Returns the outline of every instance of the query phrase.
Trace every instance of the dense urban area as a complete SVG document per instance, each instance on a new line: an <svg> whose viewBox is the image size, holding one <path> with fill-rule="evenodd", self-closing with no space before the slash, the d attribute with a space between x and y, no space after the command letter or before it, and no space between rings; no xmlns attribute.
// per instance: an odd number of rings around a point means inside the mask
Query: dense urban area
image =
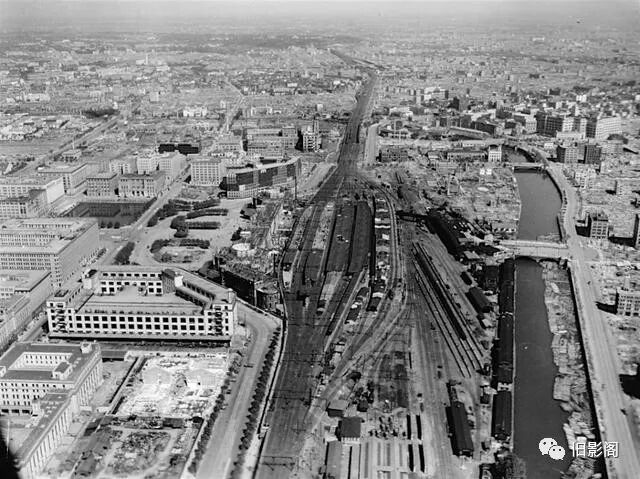
<svg viewBox="0 0 640 479"><path fill-rule="evenodd" d="M0 4L0 448L3 478L368 479L638 479L640 464L640 11L634 2L584 2L356 3L58 2L3 0Z"/></svg>

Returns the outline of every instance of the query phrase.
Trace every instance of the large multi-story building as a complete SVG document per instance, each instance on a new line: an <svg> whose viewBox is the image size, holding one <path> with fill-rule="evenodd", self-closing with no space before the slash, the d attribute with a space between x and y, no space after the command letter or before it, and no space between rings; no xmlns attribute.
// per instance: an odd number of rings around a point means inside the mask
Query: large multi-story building
<svg viewBox="0 0 640 479"><path fill-rule="evenodd" d="M156 198L164 188L166 176L164 172L160 171L155 171L148 174L124 174L119 177L118 186L118 193L120 197L127 198Z"/></svg>
<svg viewBox="0 0 640 479"><path fill-rule="evenodd" d="M595 239L608 239L609 233L609 219L605 212L601 211L595 212L590 212L587 219L587 228L589 237Z"/></svg>
<svg viewBox="0 0 640 479"><path fill-rule="evenodd" d="M118 175L114 172L105 172L103 173L98 173L87 177L87 196L94 197L110 197L115 196L116 190L118 186Z"/></svg>
<svg viewBox="0 0 640 479"><path fill-rule="evenodd" d="M286 187L292 186L300 175L301 165L301 161L299 157L283 162L272 163L243 168L228 168L222 183L222 187L226 190L228 198L245 198L254 196L262 191L275 188Z"/></svg>
<svg viewBox="0 0 640 479"><path fill-rule="evenodd" d="M160 156L158 159L158 170L165 172L165 179L166 183L170 183L182 173L186 169L187 164L185 155L184 155L177 152L172 154L168 153Z"/></svg>
<svg viewBox="0 0 640 479"><path fill-rule="evenodd" d="M29 218L33 217L44 216L48 210L48 204L46 198L46 191L43 189L33 189L25 196L0 199L0 218Z"/></svg>
<svg viewBox="0 0 640 479"><path fill-rule="evenodd" d="M529 134L536 133L537 129L537 120L533 115L518 113L513 115L513 118L515 122L520 124L524 127L524 131Z"/></svg>
<svg viewBox="0 0 640 479"><path fill-rule="evenodd" d="M607 117L593 118L588 121L586 125L586 136L589 138L593 138L597 140L605 140L612 134L622 134L621 118L618 116L613 116L611 117Z"/></svg>
<svg viewBox="0 0 640 479"><path fill-rule="evenodd" d="M595 144L588 143L584 145L584 153L583 160L585 164L596 165L600 165L601 161L602 153L602 148Z"/></svg>
<svg viewBox="0 0 640 479"><path fill-rule="evenodd" d="M10 414L31 414L34 418L34 424L27 433L16 440L14 436L10 436L8 445L17 460L18 471L21 478L32 479L36 478L62 440L74 418L80 411L80 407L89 405L95 391L103 381L101 355L99 345L86 343L78 345L33 343L15 343L0 359L0 411Z"/></svg>
<svg viewBox="0 0 640 479"><path fill-rule="evenodd" d="M234 332L237 310L235 293L181 269L146 266L103 266L87 274L82 283L57 292L47 302L47 315L51 337L77 337L111 339L124 339L128 338L145 339L213 341L228 342Z"/></svg>
<svg viewBox="0 0 640 479"><path fill-rule="evenodd" d="M131 174L137 172L137 160L133 158L119 158L109 161L109 171L119 174Z"/></svg>
<svg viewBox="0 0 640 479"><path fill-rule="evenodd" d="M73 218L33 218L31 219L13 219L0 222L0 269L9 270L42 270L51 272L51 282L54 287L58 287L94 260L100 248L98 225L95 219Z"/></svg>
<svg viewBox="0 0 640 479"><path fill-rule="evenodd" d="M552 114L544 112L540 112L536 114L537 126L537 132L543 135L555 137L557 132L569 132L573 131L574 125L574 118L570 116L561 114Z"/></svg>
<svg viewBox="0 0 640 479"><path fill-rule="evenodd" d="M502 158L503 154L502 149L502 145L489 145L487 152L487 161L490 163L497 163L502 162Z"/></svg>
<svg viewBox="0 0 640 479"><path fill-rule="evenodd" d="M191 161L190 167L191 183L200 186L213 186L218 187L223 179L225 168L223 162L220 158L204 158Z"/></svg>
<svg viewBox="0 0 640 479"><path fill-rule="evenodd" d="M595 183L597 176L595 169L588 167L577 167L573 172L573 176L574 182L578 188L585 189L592 189Z"/></svg>
<svg viewBox="0 0 640 479"><path fill-rule="evenodd" d="M634 219L633 238L632 236L633 245L635 249L640 249L640 213L636 213Z"/></svg>
<svg viewBox="0 0 640 479"><path fill-rule="evenodd" d="M573 164L577 163L580 158L581 160L581 150L579 146L575 144L558 145L556 149L556 153L557 161L561 163L569 164Z"/></svg>
<svg viewBox="0 0 640 479"><path fill-rule="evenodd" d="M616 314L624 316L640 316L640 290L628 287L624 287L616 289L616 298L615 302L616 310Z"/></svg>
<svg viewBox="0 0 640 479"><path fill-rule="evenodd" d="M408 150L405 146L399 145L382 145L380 149L380 161L385 163L388 162L400 162L408 160Z"/></svg>
<svg viewBox="0 0 640 479"><path fill-rule="evenodd" d="M90 171L86 163L74 165L63 164L46 167L41 167L36 170L38 174L46 178L51 179L62 178L65 193L69 195L74 195L83 192L86 188L86 179L89 175Z"/></svg>
<svg viewBox="0 0 640 479"><path fill-rule="evenodd" d="M65 195L63 178L47 178L37 175L32 176L26 176L6 177L0 178L0 199L23 197L29 195L30 191L35 190L45 190L47 204L50 204Z"/></svg>

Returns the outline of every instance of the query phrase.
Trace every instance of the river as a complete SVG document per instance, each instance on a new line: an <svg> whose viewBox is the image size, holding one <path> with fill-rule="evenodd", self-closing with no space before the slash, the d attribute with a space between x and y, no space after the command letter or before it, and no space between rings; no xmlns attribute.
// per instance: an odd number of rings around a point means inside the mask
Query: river
<svg viewBox="0 0 640 479"><path fill-rule="evenodd" d="M554 363L551 347L552 337L549 327L546 307L544 301L544 285L541 266L531 259L521 258L516 261L516 319L515 323L516 367L514 406L514 452L526 462L527 479L556 479L570 466L571 456L562 427L568 416L560 407L560 403L552 398L553 385L557 369ZM535 239L542 235L558 234L557 215L561 206L561 199L553 183L545 174L538 172L516 172L522 205L518 235L518 239ZM547 436L554 439L567 451L563 461L555 461L547 456L542 456L538 448L539 441Z"/></svg>

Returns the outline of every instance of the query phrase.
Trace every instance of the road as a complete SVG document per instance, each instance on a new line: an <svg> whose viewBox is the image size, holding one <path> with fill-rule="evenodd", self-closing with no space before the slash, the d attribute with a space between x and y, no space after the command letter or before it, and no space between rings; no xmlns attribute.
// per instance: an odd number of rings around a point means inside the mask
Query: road
<svg viewBox="0 0 640 479"><path fill-rule="evenodd" d="M238 307L238 316L245 319L246 326L250 333L250 340L244 355L243 366L237 376L235 384L226 400L227 407L221 412L214 425L207 450L200 464L196 477L199 479L226 478L231 471L233 463L239 451L239 446L257 378L261 370L264 359L272 334L280 322L271 315L258 313L240 301ZM214 470L216 475L211 475Z"/></svg>
<svg viewBox="0 0 640 479"><path fill-rule="evenodd" d="M607 470L609 479L633 479L638 477L640 469L639 452L635 448L627 416L623 412L628 408L628 401L621 388L619 377L620 371L617 351L605 318L597 307L594 289L596 283L592 278L585 254L585 247L576 233L574 221L578 213L579 201L576 190L571 186L559 168L549 167L554 169L555 176L564 190L567 202L564 224L571 257L570 264L572 278L574 285L589 373L602 440L619 443L619 458L607 458Z"/></svg>

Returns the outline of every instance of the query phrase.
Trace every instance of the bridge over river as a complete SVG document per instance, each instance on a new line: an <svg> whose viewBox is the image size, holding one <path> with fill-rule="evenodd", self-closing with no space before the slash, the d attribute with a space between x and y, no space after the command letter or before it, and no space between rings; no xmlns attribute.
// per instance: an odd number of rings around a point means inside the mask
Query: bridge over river
<svg viewBox="0 0 640 479"><path fill-rule="evenodd" d="M546 241L524 240L502 240L499 245L513 252L515 256L519 256L530 257L536 259L566 259L569 255L569 250L566 243Z"/></svg>

